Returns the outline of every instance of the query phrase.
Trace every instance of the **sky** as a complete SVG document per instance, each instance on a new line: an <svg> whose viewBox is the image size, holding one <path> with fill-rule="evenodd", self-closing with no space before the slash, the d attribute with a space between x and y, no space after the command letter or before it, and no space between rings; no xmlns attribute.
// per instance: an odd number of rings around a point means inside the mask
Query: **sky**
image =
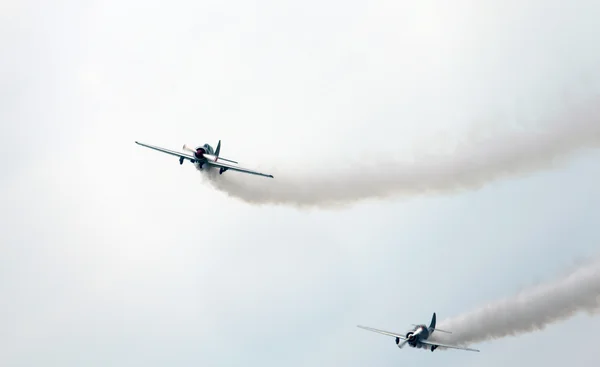
<svg viewBox="0 0 600 367"><path fill-rule="evenodd" d="M398 350L392 338L357 329L356 324L403 332L413 323L428 323L434 310L442 321L550 279L588 257L598 255L600 202L600 151L584 150L549 168L490 182L477 190L410 197L363 200L343 209L299 208L277 205L250 205L216 190L190 165L134 144L135 140L172 149L222 140L222 155L267 172L296 171L327 175L327 167L365 160L376 166L385 157L446 149L449 142L477 131L523 131L579 102L596 98L600 92L599 5L593 1L412 1L343 2L339 1L63 1L0 1L0 132L2 173L0 177L0 362L1 366L349 366L410 364L455 366L564 365L596 366L600 356L596 343L599 319L583 314L531 334L472 345L483 352Z"/></svg>

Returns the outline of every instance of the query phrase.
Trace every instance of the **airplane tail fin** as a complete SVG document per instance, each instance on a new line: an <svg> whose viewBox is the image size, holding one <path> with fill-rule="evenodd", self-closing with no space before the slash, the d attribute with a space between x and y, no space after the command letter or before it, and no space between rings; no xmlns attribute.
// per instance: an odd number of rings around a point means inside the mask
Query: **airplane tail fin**
<svg viewBox="0 0 600 367"><path fill-rule="evenodd" d="M215 153L214 153L216 157L218 157L220 152L221 144L221 140L219 140L219 141L216 148Z"/></svg>
<svg viewBox="0 0 600 367"><path fill-rule="evenodd" d="M434 311L430 324L429 329L435 329L436 323L436 314Z"/></svg>
<svg viewBox="0 0 600 367"><path fill-rule="evenodd" d="M436 326L436 313L434 312L433 314L429 328L429 329L431 332L436 331L445 333L452 334L450 331L446 331L441 329L437 329Z"/></svg>
<svg viewBox="0 0 600 367"><path fill-rule="evenodd" d="M223 161L232 162L230 163L238 164L238 162L236 161L220 157L219 157L221 145L221 141L220 139L215 150L214 154L216 158L222 161Z"/></svg>

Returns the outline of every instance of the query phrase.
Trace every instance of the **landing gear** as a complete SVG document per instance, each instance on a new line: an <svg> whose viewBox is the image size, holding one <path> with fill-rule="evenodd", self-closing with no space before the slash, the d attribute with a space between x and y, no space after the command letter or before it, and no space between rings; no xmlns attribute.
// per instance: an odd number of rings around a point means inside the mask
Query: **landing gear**
<svg viewBox="0 0 600 367"><path fill-rule="evenodd" d="M179 161L180 163L180 165L182 165L184 160L184 157L180 157Z"/></svg>
<svg viewBox="0 0 600 367"><path fill-rule="evenodd" d="M435 345L431 347L431 352L432 352L439 347L436 345Z"/></svg>
<svg viewBox="0 0 600 367"><path fill-rule="evenodd" d="M228 168L222 167L221 167L219 171L219 174L221 174L228 170Z"/></svg>
<svg viewBox="0 0 600 367"><path fill-rule="evenodd" d="M199 165L199 167L201 170L204 164L204 162L200 162Z"/></svg>

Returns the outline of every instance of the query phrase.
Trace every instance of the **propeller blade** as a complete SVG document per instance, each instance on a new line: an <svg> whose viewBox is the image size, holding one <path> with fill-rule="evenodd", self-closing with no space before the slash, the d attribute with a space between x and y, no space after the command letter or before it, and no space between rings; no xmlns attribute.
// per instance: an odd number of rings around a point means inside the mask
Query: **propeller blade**
<svg viewBox="0 0 600 367"><path fill-rule="evenodd" d="M204 154L203 156L206 160L216 162L218 158L217 156L209 154Z"/></svg>
<svg viewBox="0 0 600 367"><path fill-rule="evenodd" d="M188 152L196 153L196 150L195 150L187 145L185 144L184 144L182 149L185 151L190 151Z"/></svg>

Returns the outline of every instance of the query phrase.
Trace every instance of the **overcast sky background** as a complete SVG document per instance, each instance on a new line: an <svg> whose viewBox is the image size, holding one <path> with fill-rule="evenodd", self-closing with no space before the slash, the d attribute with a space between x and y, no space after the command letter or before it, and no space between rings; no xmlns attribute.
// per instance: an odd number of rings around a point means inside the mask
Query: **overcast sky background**
<svg viewBox="0 0 600 367"><path fill-rule="evenodd" d="M356 328L357 324L403 332L413 323L427 323L435 310L439 319L454 316L557 275L598 250L600 241L600 151L586 151L548 171L492 183L477 191L400 200L366 201L344 210L301 210L277 206L249 206L210 188L192 166L134 144L135 140L170 148L223 141L222 155L270 172L345 163L345 158L361 155L377 164L378 157L403 154L412 149L434 150L445 136L459 136L475 128L521 128L583 99L596 97L600 91L599 6L597 1L300 1L138 1L0 1L0 166L0 366L393 366L418 363L422 366L597 365L600 355L597 345L599 319L581 315L537 333L476 345L482 352L398 350L393 339Z"/></svg>

